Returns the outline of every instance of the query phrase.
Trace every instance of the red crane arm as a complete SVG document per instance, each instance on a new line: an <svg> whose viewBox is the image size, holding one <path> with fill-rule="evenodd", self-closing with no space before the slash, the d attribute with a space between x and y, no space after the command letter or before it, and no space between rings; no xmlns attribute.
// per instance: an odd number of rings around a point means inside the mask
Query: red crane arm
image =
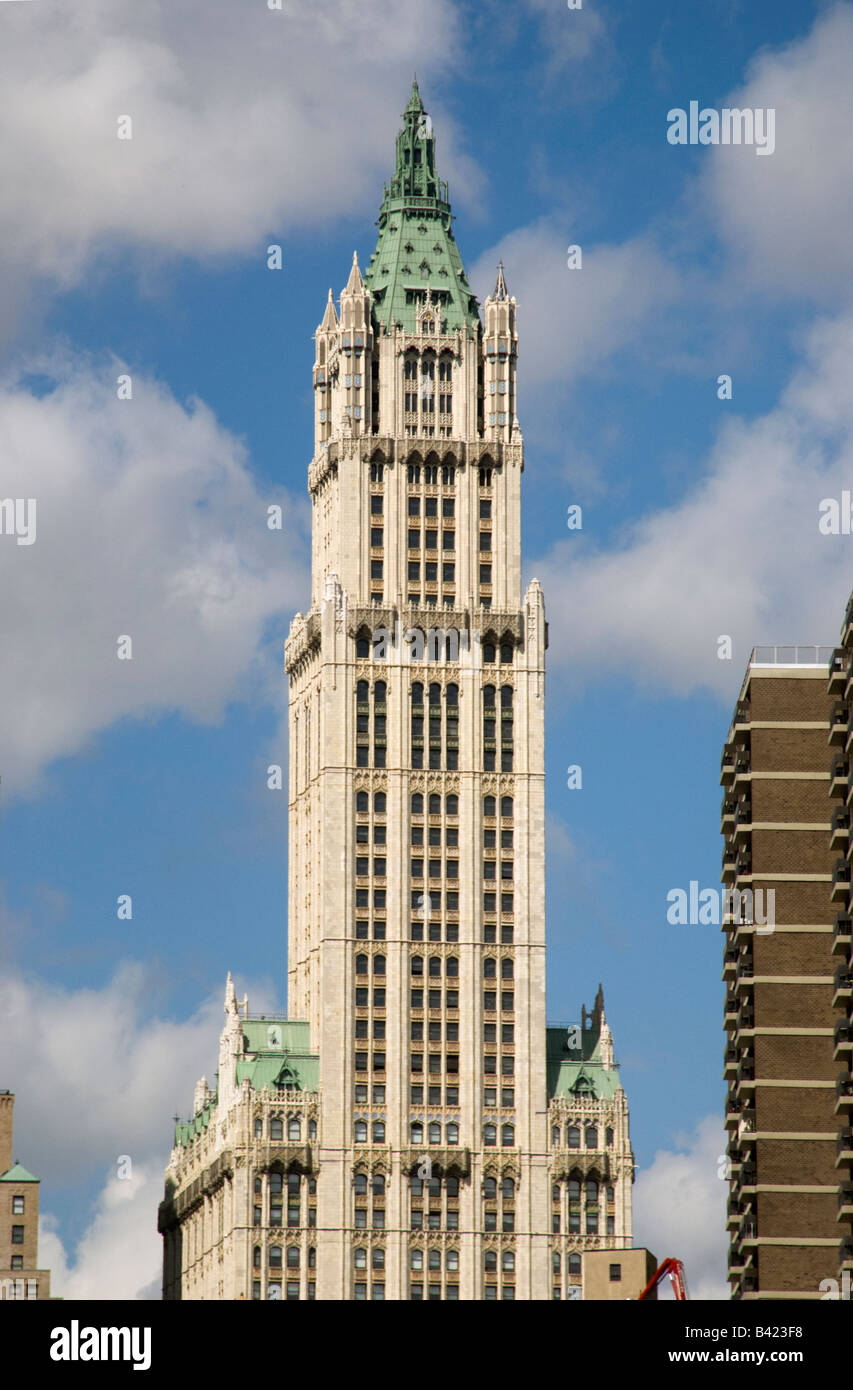
<svg viewBox="0 0 853 1390"><path fill-rule="evenodd" d="M660 1265L639 1297L639 1301L646 1300L666 1276L670 1278L675 1295L677 1301L688 1301L687 1286L683 1263L677 1259L668 1256Z"/></svg>

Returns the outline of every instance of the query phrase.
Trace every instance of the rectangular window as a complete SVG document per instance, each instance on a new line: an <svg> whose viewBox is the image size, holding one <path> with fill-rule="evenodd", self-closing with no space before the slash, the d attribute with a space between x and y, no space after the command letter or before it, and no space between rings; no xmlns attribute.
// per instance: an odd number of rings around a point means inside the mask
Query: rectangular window
<svg viewBox="0 0 853 1390"><path fill-rule="evenodd" d="M21 1225L13 1225L12 1227L11 1244L24 1244L24 1227Z"/></svg>
<svg viewBox="0 0 853 1390"><path fill-rule="evenodd" d="M12 1197L12 1215L20 1215L24 1214L24 1196L20 1195L17 1195Z"/></svg>

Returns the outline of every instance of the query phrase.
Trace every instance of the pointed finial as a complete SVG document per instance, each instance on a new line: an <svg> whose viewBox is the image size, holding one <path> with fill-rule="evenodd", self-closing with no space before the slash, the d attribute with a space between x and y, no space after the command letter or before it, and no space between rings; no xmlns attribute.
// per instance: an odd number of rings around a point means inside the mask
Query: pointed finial
<svg viewBox="0 0 853 1390"><path fill-rule="evenodd" d="M497 301L505 301L508 297L508 292L504 274L503 262L501 260L498 265L498 270L495 288L492 298Z"/></svg>
<svg viewBox="0 0 853 1390"><path fill-rule="evenodd" d="M226 1013L231 1013L236 1012L236 994L234 985L230 970L228 971L227 977L224 1009Z"/></svg>
<svg viewBox="0 0 853 1390"><path fill-rule="evenodd" d="M416 112L421 113L425 110L420 94L416 74L415 74L408 104L406 110L410 112Z"/></svg>
<svg viewBox="0 0 853 1390"><path fill-rule="evenodd" d="M357 252L354 252L352 265L348 281L344 291L345 293L363 290L364 285L359 266Z"/></svg>

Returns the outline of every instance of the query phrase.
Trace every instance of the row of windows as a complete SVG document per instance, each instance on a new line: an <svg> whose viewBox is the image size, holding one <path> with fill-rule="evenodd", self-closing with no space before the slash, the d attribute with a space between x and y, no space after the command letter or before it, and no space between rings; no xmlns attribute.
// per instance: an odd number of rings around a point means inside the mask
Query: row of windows
<svg viewBox="0 0 853 1390"><path fill-rule="evenodd" d="M286 1268L291 1269L299 1269L301 1260L301 1248L297 1245L287 1246L286 1257ZM273 1245L268 1248L268 1266L273 1269L283 1268L283 1256L282 1247L278 1245ZM256 1245L253 1250L253 1268L258 1269L262 1267L262 1248ZM309 1247L307 1254L307 1268L312 1269L316 1268L316 1251L315 1247Z"/></svg>
<svg viewBox="0 0 853 1390"><path fill-rule="evenodd" d="M431 793L426 799L421 793L416 793L411 796L411 813L413 817L422 817L426 808L429 816L439 816L442 810L442 800L439 794ZM356 811L358 815L370 814L370 795L365 791L357 791L356 796ZM483 814L488 819L496 818L498 810L498 801L494 796L486 796L483 800ZM459 813L459 799L457 795L451 794L445 798L444 809L447 817L456 817ZM375 814L384 816L387 811L387 800L385 792L376 792L373 799L374 803L373 807ZM513 797L504 795L500 800L500 816L505 819L511 819L513 815Z"/></svg>
<svg viewBox="0 0 853 1390"><path fill-rule="evenodd" d="M588 1205L598 1205L600 1191L607 1203L613 1203L615 1199L615 1188L610 1185L602 1184L600 1189L597 1179L589 1179L583 1181L579 1179L570 1179L566 1184L569 1204L580 1203L582 1192ZM558 1203L561 1199L561 1190L559 1184L553 1184L552 1189L552 1201Z"/></svg>
<svg viewBox="0 0 853 1390"><path fill-rule="evenodd" d="M269 1120L267 1133L270 1141L283 1141L285 1122L281 1117L273 1117ZM299 1117L289 1117L287 1121L287 1141L301 1141L303 1133L303 1120ZM254 1119L254 1138L264 1138L264 1120L259 1116ZM315 1139L317 1131L317 1122L312 1119L307 1122L307 1133L309 1139Z"/></svg>
<svg viewBox="0 0 853 1390"><path fill-rule="evenodd" d="M565 1128L565 1143L568 1148L577 1149L581 1148L581 1126L569 1123ZM598 1128L594 1125L586 1125L583 1131L584 1144L587 1149L597 1150L599 1146L598 1141ZM556 1147L560 1146L562 1135L561 1127L552 1125L551 1138L552 1146ZM608 1126L605 1130L605 1144L608 1148L614 1144L614 1130Z"/></svg>

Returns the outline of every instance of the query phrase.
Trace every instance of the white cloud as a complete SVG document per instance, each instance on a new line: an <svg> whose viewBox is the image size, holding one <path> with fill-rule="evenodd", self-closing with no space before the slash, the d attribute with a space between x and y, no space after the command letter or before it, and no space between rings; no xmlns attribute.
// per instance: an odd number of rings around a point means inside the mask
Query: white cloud
<svg viewBox="0 0 853 1390"><path fill-rule="evenodd" d="M853 59L853 5L836 3L818 17L809 34L780 50L761 50L751 65L745 85L716 104L739 108L773 107L776 112L776 147L773 155L757 157L752 147L709 148L704 190L718 230L726 242L738 277L787 297L805 294L849 298L853 261L853 243L849 231L853 217L853 84L849 81ZM700 104L715 104L708 96Z"/></svg>
<svg viewBox="0 0 853 1390"><path fill-rule="evenodd" d="M304 502L293 503L282 488L266 499L255 488L242 443L223 429L203 402L180 405L160 383L135 374L132 401L117 400L115 379L124 368L115 362L93 364L77 358L50 363L54 389L39 398L19 379L0 381L0 436L3 454L2 497L37 500L35 543L19 546L13 536L0 534L0 585L16 601L0 605L0 644L5 692L0 747L4 792L25 789L53 759L79 752L93 735L123 717L153 716L175 710L200 721L217 720L229 700L267 683L269 698L283 698L280 675L258 657L269 620L303 603L307 588ZM284 506L283 530L268 529L268 503ZM133 660L117 659L117 638L133 638Z"/></svg>
<svg viewBox="0 0 853 1390"><path fill-rule="evenodd" d="M805 360L773 411L749 423L734 417L722 429L697 487L678 504L637 520L614 551L599 551L587 530L575 532L533 566L545 589L550 631L550 663L561 669L561 680L601 679L608 669L617 669L631 679L681 695L705 687L733 699L752 646L764 643L832 643L836 640L853 576L853 537L824 535L818 529L820 501L849 491L853 477L853 399L847 387L853 344L853 317L817 324L807 338ZM724 635L734 640L732 661L717 659L717 640Z"/></svg>
<svg viewBox="0 0 853 1390"><path fill-rule="evenodd" d="M582 245L582 269L568 269L567 246L584 241L570 228L559 229L548 220L512 232L480 257L472 271L472 282L483 300L494 288L497 261L504 262L509 291L518 300L521 347L519 371L526 392L539 392L553 383L566 384L600 369L604 361L648 334L680 293L678 277L649 238L641 237L616 245Z"/></svg>
<svg viewBox="0 0 853 1390"><path fill-rule="evenodd" d="M52 1293L67 1298L159 1298L161 1243L155 1226L170 1145L173 1113L189 1114L194 1084L203 1073L213 1085L223 1008L224 981L191 1017L176 1022L158 1017L150 1006L161 985L155 973L127 962L103 988L67 990L34 977L6 972L0 1026L0 1053L4 1060L4 1083L16 1092L15 1155L41 1179L40 1267L52 1269ZM103 1183L78 1240L65 1235L55 1213L69 1194L95 1179ZM249 987L253 1009L272 1014L276 1007L269 981Z"/></svg>
<svg viewBox="0 0 853 1390"><path fill-rule="evenodd" d="M676 1149L658 1151L650 1168L638 1172L634 1189L634 1244L652 1250L659 1263L666 1257L677 1257L684 1263L690 1300L725 1300L730 1296L725 1278L727 1239L725 1209L729 1183L719 1176L721 1169L720 1157L725 1155L726 1137L718 1118L710 1115L700 1122L692 1136L676 1136Z"/></svg>
<svg viewBox="0 0 853 1390"><path fill-rule="evenodd" d="M391 173L395 135L415 66L424 80L428 107L430 71L447 68L448 56L459 48L452 0L400 7L389 0L334 0L307 5L285 0L282 12L226 0L145 0L76 0L75 4L4 5L0 14L0 121L8 137L0 144L0 184L9 192L0 210L0 237L6 266L1 289L11 301L26 282L43 275L62 287L76 284L93 253L122 255L127 247L191 257L235 252L262 255L269 238L375 205L383 180ZM449 136L441 151L442 177L455 179L459 196L475 198L480 179L472 161L456 151L451 122L433 108L439 132ZM117 139L118 119L132 116L132 139Z"/></svg>
<svg viewBox="0 0 853 1390"><path fill-rule="evenodd" d="M51 1296L77 1300L118 1300L161 1299L162 1239L156 1228L157 1207L163 1196L163 1168L134 1169L131 1179L119 1179L115 1173L109 1177L92 1211L87 1229L75 1246L71 1263L54 1217L47 1213L40 1219L39 1242L39 1266L51 1270Z"/></svg>

